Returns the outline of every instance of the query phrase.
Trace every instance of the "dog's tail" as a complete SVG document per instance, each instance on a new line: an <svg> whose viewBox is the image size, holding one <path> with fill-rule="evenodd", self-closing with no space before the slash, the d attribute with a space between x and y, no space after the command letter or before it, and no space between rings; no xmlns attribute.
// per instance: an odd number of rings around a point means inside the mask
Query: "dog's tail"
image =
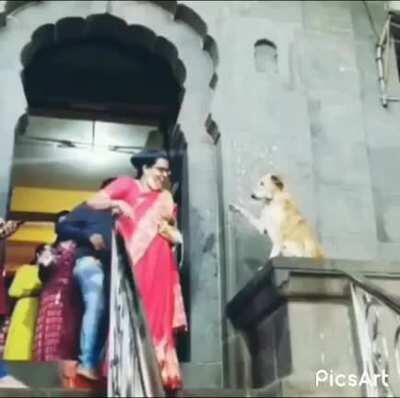
<svg viewBox="0 0 400 398"><path fill-rule="evenodd" d="M312 239L307 239L304 244L305 246L305 252L306 252L308 256L313 258L317 264L321 264L324 260L326 257L324 251L322 247L319 243Z"/></svg>

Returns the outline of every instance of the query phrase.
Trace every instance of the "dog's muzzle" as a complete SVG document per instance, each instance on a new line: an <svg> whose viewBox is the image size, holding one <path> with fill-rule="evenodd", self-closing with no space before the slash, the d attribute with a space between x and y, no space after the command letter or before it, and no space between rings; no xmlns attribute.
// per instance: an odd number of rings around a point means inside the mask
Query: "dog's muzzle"
<svg viewBox="0 0 400 398"><path fill-rule="evenodd" d="M251 194L251 198L255 200L258 200L257 196L255 194Z"/></svg>

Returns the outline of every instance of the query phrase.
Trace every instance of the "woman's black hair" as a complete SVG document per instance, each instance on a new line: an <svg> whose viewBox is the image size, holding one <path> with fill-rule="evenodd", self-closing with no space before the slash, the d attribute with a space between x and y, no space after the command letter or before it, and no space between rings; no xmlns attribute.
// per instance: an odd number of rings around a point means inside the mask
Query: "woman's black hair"
<svg viewBox="0 0 400 398"><path fill-rule="evenodd" d="M105 188L106 187L118 178L114 177L111 177L109 178L108 178L102 181L102 182L99 188L100 190Z"/></svg>
<svg viewBox="0 0 400 398"><path fill-rule="evenodd" d="M143 174L143 166L151 167L156 163L158 159L164 159L169 161L169 158L167 152L163 150L153 149L147 149L133 156L132 156L130 160L132 165L137 171L137 178L141 178Z"/></svg>
<svg viewBox="0 0 400 398"><path fill-rule="evenodd" d="M39 254L43 251L46 246L51 245L47 243L43 243L38 245L35 250L34 256L31 261L30 264L37 264L37 258Z"/></svg>

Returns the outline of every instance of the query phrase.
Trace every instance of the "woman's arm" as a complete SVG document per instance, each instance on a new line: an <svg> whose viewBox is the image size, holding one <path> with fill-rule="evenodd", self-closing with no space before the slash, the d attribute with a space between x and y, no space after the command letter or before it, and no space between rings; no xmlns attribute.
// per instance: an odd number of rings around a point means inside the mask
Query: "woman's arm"
<svg viewBox="0 0 400 398"><path fill-rule="evenodd" d="M55 229L57 235L61 241L72 240L77 243L85 245L86 244L90 244L90 235L87 231L87 226L84 225L84 223L74 223L67 219L57 223Z"/></svg>
<svg viewBox="0 0 400 398"><path fill-rule="evenodd" d="M98 210L103 210L110 209L114 215L115 214L124 215L128 217L133 218L134 214L132 209L125 201L116 199L112 199L108 193L104 191L100 191L87 201L88 206Z"/></svg>
<svg viewBox="0 0 400 398"><path fill-rule="evenodd" d="M159 226L159 231L158 229L159 234L165 238L169 241L174 245L183 243L183 238L181 233L177 227L175 222L175 224L170 224L167 220L163 220Z"/></svg>
<svg viewBox="0 0 400 398"><path fill-rule="evenodd" d="M168 240L173 244L183 244L183 238L181 233L177 227L177 222L176 218L177 214L177 208L173 201L172 196L170 192L165 190L162 194L163 206L163 218L160 223L158 232L162 236Z"/></svg>
<svg viewBox="0 0 400 398"><path fill-rule="evenodd" d="M98 210L113 209L116 205L116 200L111 199L111 198L107 193L103 191L99 191L92 197L87 201L88 206Z"/></svg>

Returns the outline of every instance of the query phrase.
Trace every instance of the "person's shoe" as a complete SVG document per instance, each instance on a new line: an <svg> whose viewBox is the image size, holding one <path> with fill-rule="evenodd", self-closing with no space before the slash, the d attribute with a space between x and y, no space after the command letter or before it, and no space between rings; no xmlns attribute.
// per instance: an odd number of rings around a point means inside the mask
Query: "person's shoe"
<svg viewBox="0 0 400 398"><path fill-rule="evenodd" d="M3 376L5 377L0 378L0 388L14 388L25 389L29 388L29 387L14 377L10 375Z"/></svg>
<svg viewBox="0 0 400 398"><path fill-rule="evenodd" d="M96 371L95 371L92 369L85 368L80 365L79 365L76 372L77 374L86 378L93 381L97 381L99 380L99 376Z"/></svg>

